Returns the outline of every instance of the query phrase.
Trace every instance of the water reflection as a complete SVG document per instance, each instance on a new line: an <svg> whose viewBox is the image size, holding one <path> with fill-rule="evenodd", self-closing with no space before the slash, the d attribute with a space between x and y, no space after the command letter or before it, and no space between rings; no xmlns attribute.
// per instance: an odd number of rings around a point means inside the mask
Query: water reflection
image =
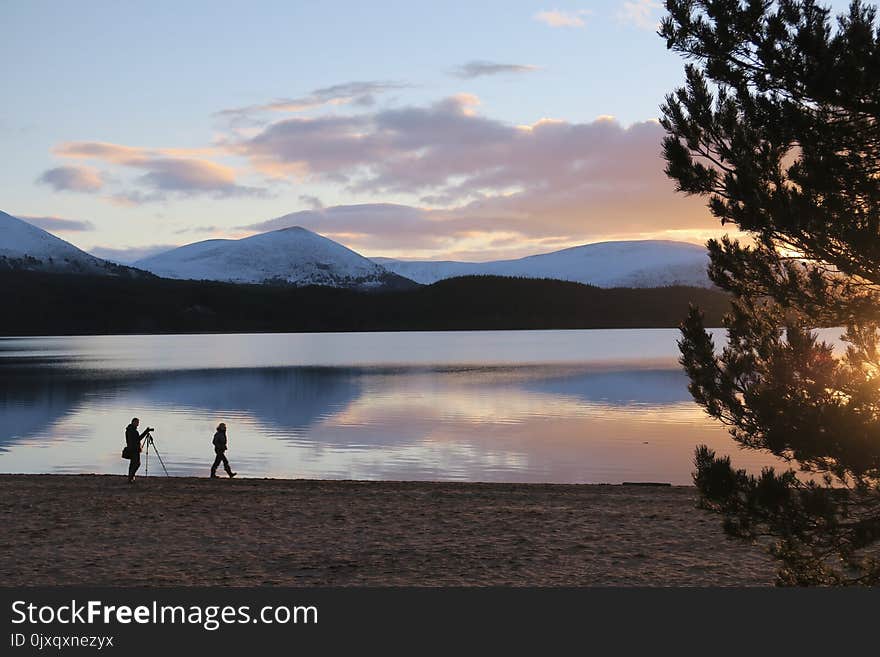
<svg viewBox="0 0 880 657"><path fill-rule="evenodd" d="M0 452L8 450L8 446L41 434L49 427L71 412L81 400L88 387L81 382L52 378L36 378L20 373L0 377Z"/></svg>
<svg viewBox="0 0 880 657"><path fill-rule="evenodd" d="M187 372L172 372L152 374L130 392L129 397L136 405L148 408L161 408L183 413L190 412L214 417L229 416L239 417L247 416L279 435L301 435L316 423L345 408L361 395L362 382L350 371L325 368L265 368L250 370L222 370Z"/></svg>
<svg viewBox="0 0 880 657"><path fill-rule="evenodd" d="M230 458L237 471L249 476L379 479L430 479L492 481L605 482L651 479L688 484L692 445L705 441L729 450L730 440L689 401L684 376L676 370L609 370L595 367L546 365L505 367L365 368L296 367L132 372L34 368L0 369L0 472L122 472L125 463L119 458L123 428L133 414L157 428L156 441L173 474L206 474L212 458L211 437L217 421L230 423Z"/></svg>
<svg viewBox="0 0 880 657"><path fill-rule="evenodd" d="M572 396L587 401L603 401L611 404L620 405L638 404L659 405L679 403L691 403L692 399L687 389L687 379L680 369L648 370L635 371L630 369L619 371L597 371L588 376L566 376L563 372L558 375L531 381L527 387L530 391Z"/></svg>

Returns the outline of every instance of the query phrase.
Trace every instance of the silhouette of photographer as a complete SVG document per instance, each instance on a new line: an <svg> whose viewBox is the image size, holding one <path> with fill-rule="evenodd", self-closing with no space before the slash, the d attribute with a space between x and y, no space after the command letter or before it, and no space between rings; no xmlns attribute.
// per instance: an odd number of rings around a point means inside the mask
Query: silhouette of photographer
<svg viewBox="0 0 880 657"><path fill-rule="evenodd" d="M227 449L228 442L225 423L220 423L218 426L213 438L213 443L216 456L211 469L211 478L217 478L216 471L218 467L222 462L227 473L230 478L235 477L237 473L232 472L225 453Z"/></svg>
<svg viewBox="0 0 880 657"><path fill-rule="evenodd" d="M135 475L141 464L140 456L141 450L141 440L154 428L148 427L142 432L138 434L139 419L135 417L127 427L125 431L126 445L126 458L130 459L128 478L128 483L133 483L135 479Z"/></svg>

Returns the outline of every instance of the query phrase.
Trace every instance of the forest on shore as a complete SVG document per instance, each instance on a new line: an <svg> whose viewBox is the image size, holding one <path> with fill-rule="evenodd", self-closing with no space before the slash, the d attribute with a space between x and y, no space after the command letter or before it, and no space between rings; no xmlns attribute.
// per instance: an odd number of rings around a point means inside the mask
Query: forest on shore
<svg viewBox="0 0 880 657"><path fill-rule="evenodd" d="M691 302L703 309L708 325L718 326L729 307L729 296L715 289L678 286L655 288L603 288L563 281L480 276L454 278L408 290L372 293L338 288L232 284L218 282L1 271L0 286L4 291L5 310L0 335L21 335L250 332L292 332L628 328L676 328L685 317Z"/></svg>

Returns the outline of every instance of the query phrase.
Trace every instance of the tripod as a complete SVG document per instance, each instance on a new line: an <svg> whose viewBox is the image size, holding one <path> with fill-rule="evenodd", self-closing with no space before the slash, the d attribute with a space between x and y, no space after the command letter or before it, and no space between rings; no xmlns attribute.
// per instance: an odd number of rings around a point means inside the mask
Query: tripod
<svg viewBox="0 0 880 657"><path fill-rule="evenodd" d="M145 468L145 476L148 476L149 460L150 446L152 446L153 450L161 465L166 476L170 476L162 458L156 446L152 435L150 431L147 431L144 437Z"/></svg>

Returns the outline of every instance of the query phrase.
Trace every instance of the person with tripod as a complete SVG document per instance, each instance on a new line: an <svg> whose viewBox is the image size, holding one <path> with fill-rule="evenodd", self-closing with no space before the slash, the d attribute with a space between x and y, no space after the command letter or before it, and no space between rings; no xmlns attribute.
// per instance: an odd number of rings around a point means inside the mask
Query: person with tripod
<svg viewBox="0 0 880 657"><path fill-rule="evenodd" d="M231 468L225 454L227 447L227 442L226 427L225 423L220 423L218 426L213 438L213 443L216 455L211 470L211 478L217 478L216 472L217 468L222 462L227 473L230 478L235 477L237 473L232 472Z"/></svg>
<svg viewBox="0 0 880 657"><path fill-rule="evenodd" d="M126 449L130 462L128 476L128 483L134 483L135 475L141 464L140 458L141 448L141 439L154 430L148 426L142 433L138 433L139 419L135 417L125 429Z"/></svg>

